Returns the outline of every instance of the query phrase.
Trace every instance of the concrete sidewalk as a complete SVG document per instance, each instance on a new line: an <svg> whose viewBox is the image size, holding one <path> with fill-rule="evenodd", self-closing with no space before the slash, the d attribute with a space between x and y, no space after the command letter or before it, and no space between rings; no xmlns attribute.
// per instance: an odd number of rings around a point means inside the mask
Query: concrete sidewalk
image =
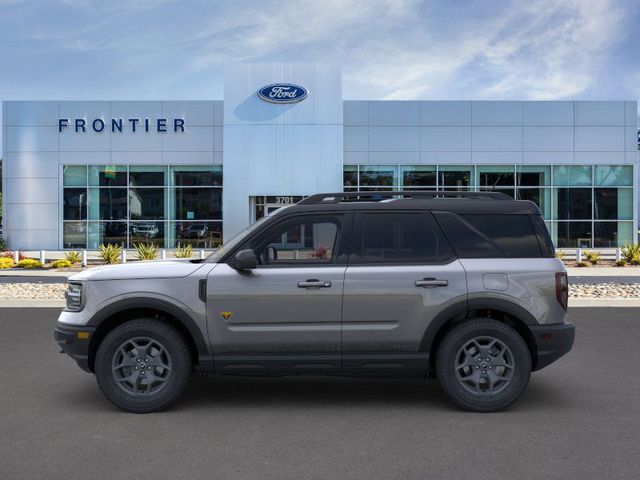
<svg viewBox="0 0 640 480"><path fill-rule="evenodd" d="M594 277L640 277L640 267L567 267L566 269L569 277L587 277L585 276Z"/></svg>
<svg viewBox="0 0 640 480"><path fill-rule="evenodd" d="M67 278L75 273L82 271L84 269L35 269L14 268L10 269L4 269L0 270L0 277L15 277L20 278L27 277L31 277L35 278L40 277L58 277Z"/></svg>

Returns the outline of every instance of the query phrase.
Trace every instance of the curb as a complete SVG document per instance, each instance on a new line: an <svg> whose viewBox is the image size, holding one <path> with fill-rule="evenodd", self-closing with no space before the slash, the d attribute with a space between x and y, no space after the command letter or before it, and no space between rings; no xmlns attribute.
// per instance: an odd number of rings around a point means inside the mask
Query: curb
<svg viewBox="0 0 640 480"><path fill-rule="evenodd" d="M66 303L64 299L2 299L0 302L0 308L63 308Z"/></svg>
<svg viewBox="0 0 640 480"><path fill-rule="evenodd" d="M591 307L633 307L637 308L640 307L640 299L636 298L582 298L570 297L568 303L568 308Z"/></svg>

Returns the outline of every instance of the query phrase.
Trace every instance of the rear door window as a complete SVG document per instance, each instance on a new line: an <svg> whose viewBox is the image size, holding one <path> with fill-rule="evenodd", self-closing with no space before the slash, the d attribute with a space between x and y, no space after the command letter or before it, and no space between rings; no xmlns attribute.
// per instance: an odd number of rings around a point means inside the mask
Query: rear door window
<svg viewBox="0 0 640 480"><path fill-rule="evenodd" d="M453 260L455 256L449 244L429 213L393 213L363 213L358 215L356 231L358 232L351 263L372 264L433 264L447 263Z"/></svg>

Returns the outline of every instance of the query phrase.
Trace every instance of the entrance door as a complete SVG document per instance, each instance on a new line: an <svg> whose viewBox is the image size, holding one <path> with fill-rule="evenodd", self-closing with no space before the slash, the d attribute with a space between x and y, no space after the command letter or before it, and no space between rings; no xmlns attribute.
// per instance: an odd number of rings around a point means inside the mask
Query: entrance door
<svg viewBox="0 0 640 480"><path fill-rule="evenodd" d="M209 275L207 283L207 307L208 329L214 345L214 361L216 370L222 372L272 373L277 372L338 372L341 367L340 345L342 296L346 262L340 251L345 214L311 215L298 214L285 217L238 249L253 248L259 260L258 268L248 271L238 271L226 264L217 265Z"/></svg>
<svg viewBox="0 0 640 480"><path fill-rule="evenodd" d="M259 196L251 197L252 219L251 217L252 223L282 207L294 204L300 201L305 197L301 196L288 196L284 195L282 196Z"/></svg>

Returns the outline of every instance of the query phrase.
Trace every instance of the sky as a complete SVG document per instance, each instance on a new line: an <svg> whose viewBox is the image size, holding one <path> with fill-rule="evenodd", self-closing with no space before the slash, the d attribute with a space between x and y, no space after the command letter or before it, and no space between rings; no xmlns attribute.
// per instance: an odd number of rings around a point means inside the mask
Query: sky
<svg viewBox="0 0 640 480"><path fill-rule="evenodd" d="M224 62L327 62L342 65L344 99L640 99L640 2L636 0L539 0L515 1L477 0L272 0L268 1L70 0L0 0L0 100L34 99L121 100L222 99L222 75Z"/></svg>

